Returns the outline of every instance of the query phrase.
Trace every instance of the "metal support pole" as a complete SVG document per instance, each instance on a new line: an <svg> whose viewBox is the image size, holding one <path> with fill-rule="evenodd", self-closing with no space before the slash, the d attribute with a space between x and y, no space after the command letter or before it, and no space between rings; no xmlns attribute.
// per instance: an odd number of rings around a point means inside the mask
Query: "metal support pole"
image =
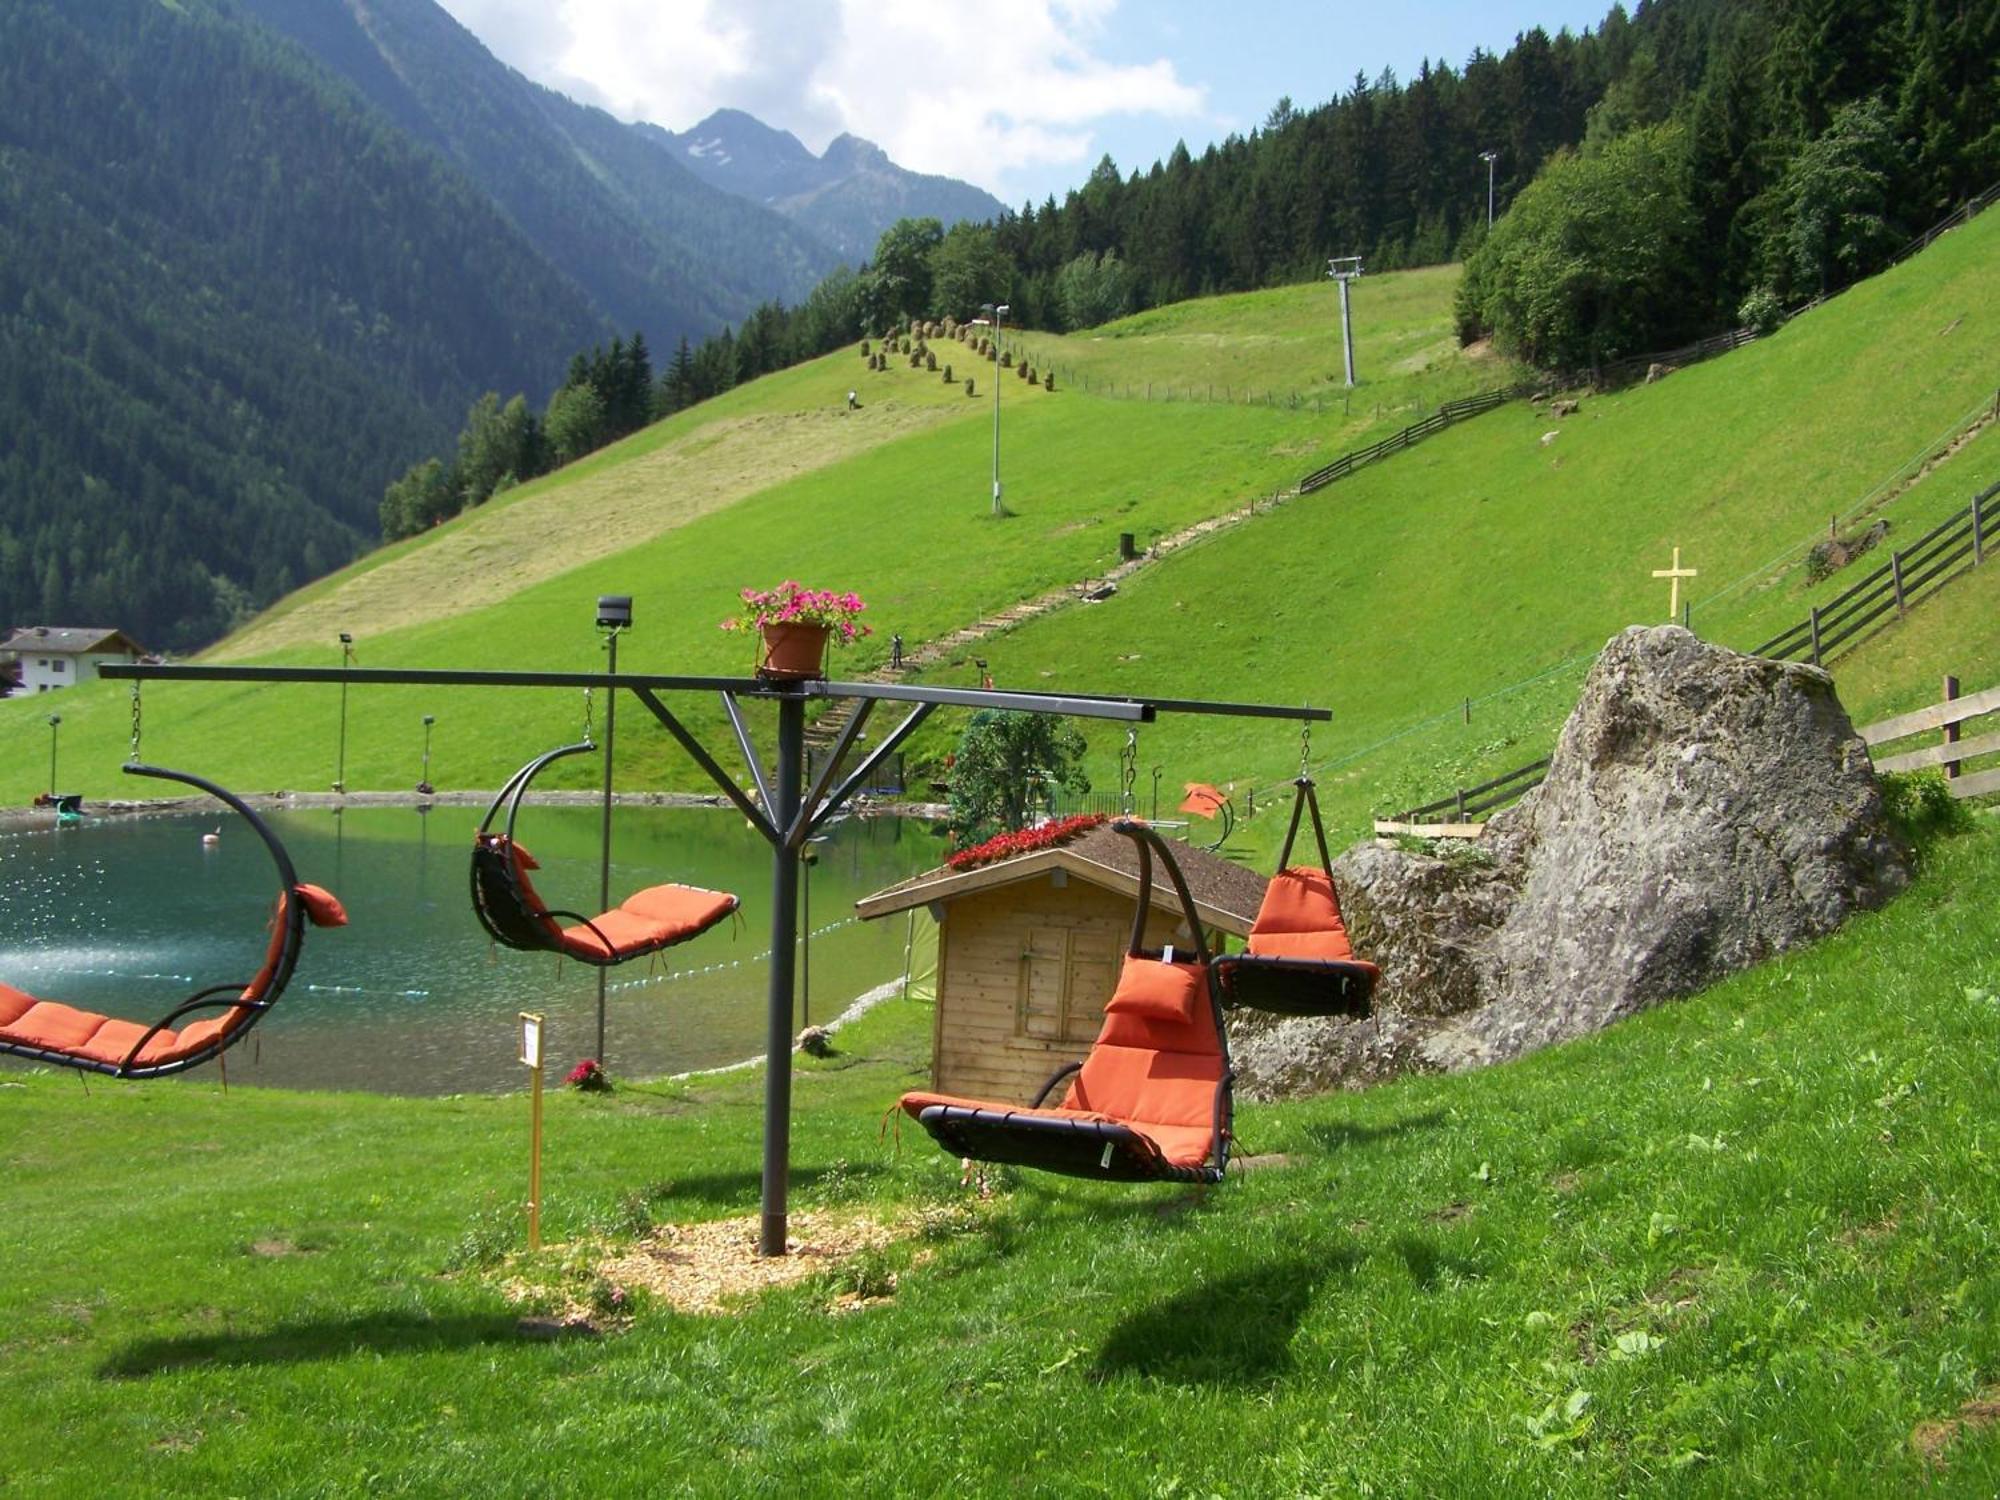
<svg viewBox="0 0 2000 1500"><path fill-rule="evenodd" d="M337 793L344 795L346 789L345 780L345 754L347 731L347 714L348 682L344 676L341 681L336 775L332 789ZM351 668L353 659L352 636L343 631L339 636L342 652L342 665L343 671Z"/></svg>
<svg viewBox="0 0 2000 1500"><path fill-rule="evenodd" d="M790 1116L792 1023L797 952L800 851L781 837L774 842L767 1026L767 1074L759 1254L769 1257L786 1254ZM788 696L779 700L776 784L769 811L776 829L789 828L799 809L803 776L805 707L803 697Z"/></svg>
<svg viewBox="0 0 2000 1500"><path fill-rule="evenodd" d="M52 801L57 796L58 772L58 740L61 718L59 714L51 714L48 719L51 735L49 782L49 795Z"/></svg>
<svg viewBox="0 0 2000 1500"><path fill-rule="evenodd" d="M613 789L613 757L615 733L616 688L606 692L601 827L600 912L609 911ZM596 1042L594 1056L601 1068L605 1066L606 1043L607 969L601 965L596 967ZM612 629L607 636L608 672L614 676L617 671L618 630Z"/></svg>
<svg viewBox="0 0 2000 1500"><path fill-rule="evenodd" d="M1351 330L1349 296L1349 283L1344 277L1339 283L1345 365L1345 385L1351 388L1355 385L1354 351Z"/></svg>

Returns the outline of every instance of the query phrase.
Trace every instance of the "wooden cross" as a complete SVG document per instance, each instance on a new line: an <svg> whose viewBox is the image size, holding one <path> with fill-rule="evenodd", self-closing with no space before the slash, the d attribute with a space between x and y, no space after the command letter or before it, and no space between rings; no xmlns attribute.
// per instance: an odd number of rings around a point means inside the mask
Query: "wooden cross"
<svg viewBox="0 0 2000 1500"><path fill-rule="evenodd" d="M1692 578L1698 576L1698 570L1681 566L1680 549L1677 545L1673 550L1673 565L1667 570L1653 570L1652 576L1656 578L1667 578L1671 580L1669 623L1677 622L1680 616L1679 587L1681 578Z"/></svg>

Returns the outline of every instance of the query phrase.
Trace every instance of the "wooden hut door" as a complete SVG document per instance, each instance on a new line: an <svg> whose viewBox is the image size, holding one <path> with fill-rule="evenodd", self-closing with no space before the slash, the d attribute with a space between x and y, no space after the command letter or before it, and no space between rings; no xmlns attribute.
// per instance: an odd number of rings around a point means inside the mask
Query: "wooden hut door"
<svg viewBox="0 0 2000 1500"><path fill-rule="evenodd" d="M1031 928L1021 958L1016 1034L1037 1039L1087 1043L1094 1038L1103 1021L1103 1007L1115 985L1123 941L1110 942L1101 934L1067 928Z"/></svg>

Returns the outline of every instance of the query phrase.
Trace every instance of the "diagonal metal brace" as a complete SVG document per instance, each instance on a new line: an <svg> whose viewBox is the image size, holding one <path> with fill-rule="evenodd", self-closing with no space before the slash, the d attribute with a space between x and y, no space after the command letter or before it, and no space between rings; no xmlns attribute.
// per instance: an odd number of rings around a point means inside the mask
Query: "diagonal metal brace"
<svg viewBox="0 0 2000 1500"><path fill-rule="evenodd" d="M721 696L722 703L763 806L770 809L775 806L771 787L734 694L724 692ZM775 843L780 842L782 838L774 823L767 818L758 820L771 831L766 835Z"/></svg>
<svg viewBox="0 0 2000 1500"><path fill-rule="evenodd" d="M872 713L875 700L860 700L837 739L818 777L801 802L800 808L786 832L786 847L796 850L802 848L811 831L812 816Z"/></svg>
<svg viewBox="0 0 2000 1500"><path fill-rule="evenodd" d="M808 802L803 806L811 813L803 833L808 837L822 826L866 780L887 756L895 751L940 705L926 702L918 705L889 736L868 755L844 781L819 803Z"/></svg>
<svg viewBox="0 0 2000 1500"><path fill-rule="evenodd" d="M659 699L649 687L634 687L633 693L680 744L718 787L766 839L774 844L780 842L780 834L764 811L746 797L730 775L719 765L708 751Z"/></svg>

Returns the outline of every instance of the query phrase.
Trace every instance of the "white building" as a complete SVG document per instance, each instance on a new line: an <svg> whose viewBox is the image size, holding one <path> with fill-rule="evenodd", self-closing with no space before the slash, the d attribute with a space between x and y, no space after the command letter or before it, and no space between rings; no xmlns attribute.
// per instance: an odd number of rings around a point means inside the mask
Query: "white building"
<svg viewBox="0 0 2000 1500"><path fill-rule="evenodd" d="M147 653L121 631L113 628L18 627L0 641L0 660L15 663L21 694L38 693L96 679L98 666L105 662L136 662Z"/></svg>

